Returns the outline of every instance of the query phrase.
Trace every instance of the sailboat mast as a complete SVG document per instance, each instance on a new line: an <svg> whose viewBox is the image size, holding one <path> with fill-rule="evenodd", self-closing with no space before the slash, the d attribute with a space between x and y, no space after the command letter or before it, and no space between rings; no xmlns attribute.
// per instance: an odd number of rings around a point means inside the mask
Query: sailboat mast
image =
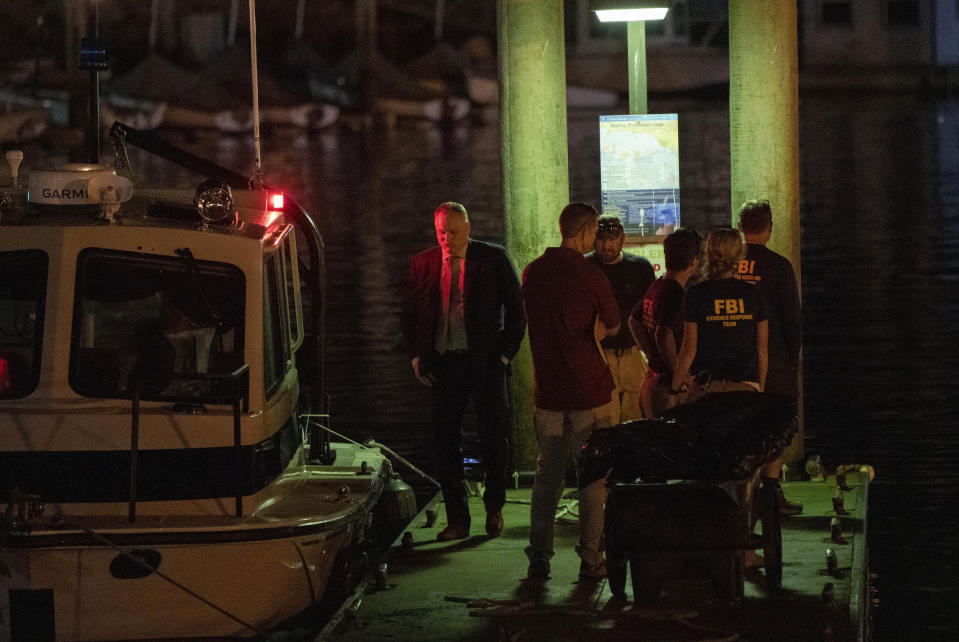
<svg viewBox="0 0 959 642"><path fill-rule="evenodd" d="M261 163L260 130L259 99L258 94L258 74L256 40L256 23L255 0L249 0L250 32L250 42L252 77L253 121L253 137L255 161L255 169L252 181L252 189L261 189L263 185L263 175Z"/></svg>
<svg viewBox="0 0 959 642"><path fill-rule="evenodd" d="M298 0L296 11L296 18L294 36L294 40L299 40L302 38L304 30L305 8L305 0Z"/></svg>

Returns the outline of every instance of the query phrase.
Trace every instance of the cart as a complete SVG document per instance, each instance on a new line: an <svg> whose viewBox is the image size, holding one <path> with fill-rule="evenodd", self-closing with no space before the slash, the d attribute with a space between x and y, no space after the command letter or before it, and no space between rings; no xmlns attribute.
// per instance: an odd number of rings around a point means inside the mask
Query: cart
<svg viewBox="0 0 959 642"><path fill-rule="evenodd" d="M606 538L609 585L614 595L624 595L628 568L631 575L633 594L637 600L658 599L665 580L698 578L709 580L718 599L733 600L743 597L744 586L744 551L761 547L764 551L767 589L774 594L781 588L782 566L781 530L775 494L759 490L759 469L749 479L719 483L697 480L684 480L667 483L617 483L611 487L606 508ZM752 534L752 504L757 498L761 507L762 535L758 540Z"/></svg>
<svg viewBox="0 0 959 642"><path fill-rule="evenodd" d="M673 409L659 418L633 422L595 432L584 449L580 470L580 486L607 475L610 489L606 509L606 553L610 589L614 595L624 595L628 570L635 599L656 600L668 579L708 579L719 599L736 600L743 596L745 550L763 549L767 590L775 594L780 590L782 579L782 548L780 516L774 487L759 488L762 465L778 456L795 431L795 403L788 397L771 393L729 393L710 394L695 403ZM762 521L761 536L752 534L756 516Z"/></svg>

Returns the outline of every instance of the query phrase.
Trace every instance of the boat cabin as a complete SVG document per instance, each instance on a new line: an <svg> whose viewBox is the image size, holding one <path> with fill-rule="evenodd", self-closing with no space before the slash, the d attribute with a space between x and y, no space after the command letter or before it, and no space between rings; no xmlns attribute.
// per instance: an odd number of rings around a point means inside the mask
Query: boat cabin
<svg viewBox="0 0 959 642"><path fill-rule="evenodd" d="M243 496L257 492L285 469L303 441L294 416L300 387L293 357L304 337L295 230L268 190L234 190L209 180L206 189L136 191L108 217L97 204L51 205L48 199L73 196L64 188L46 199L17 189L7 195L13 203L0 219L0 448L6 464L0 474L0 497L9 497L15 488L43 497L46 502L126 501L133 413L138 416L139 501L229 497L234 495L234 436L239 442ZM214 219L222 197L234 197L236 205ZM231 420L235 404L242 404L237 435ZM208 221L200 217L205 203Z"/></svg>

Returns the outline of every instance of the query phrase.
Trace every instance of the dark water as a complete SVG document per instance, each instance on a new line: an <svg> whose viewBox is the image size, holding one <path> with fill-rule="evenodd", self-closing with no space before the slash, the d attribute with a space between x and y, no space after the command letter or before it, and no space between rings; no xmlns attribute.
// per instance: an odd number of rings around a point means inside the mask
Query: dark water
<svg viewBox="0 0 959 642"><path fill-rule="evenodd" d="M805 392L807 451L820 454L827 465L866 462L876 467L869 527L871 565L878 574L879 604L875 612L876 639L957 639L957 564L957 464L959 438L955 420L959 371L959 185L959 101L888 94L803 96L800 116ZM432 244L432 209L443 200L461 200L470 211L474 237L502 242L503 230L498 125L473 121L449 128L410 123L392 131L355 132L342 125L312 136L283 132L265 133L264 162L268 182L291 190L315 216L327 243L328 279L333 294L328 306L328 377L335 426L357 439L372 435L428 470L432 464L427 392L413 379L404 355L398 350L400 293L411 254ZM728 113L725 100L650 102L651 111L680 113L683 224L705 230L712 224L729 222ZM598 112L569 113L571 199L599 202ZM199 136L180 142L243 172L252 163L247 140Z"/></svg>

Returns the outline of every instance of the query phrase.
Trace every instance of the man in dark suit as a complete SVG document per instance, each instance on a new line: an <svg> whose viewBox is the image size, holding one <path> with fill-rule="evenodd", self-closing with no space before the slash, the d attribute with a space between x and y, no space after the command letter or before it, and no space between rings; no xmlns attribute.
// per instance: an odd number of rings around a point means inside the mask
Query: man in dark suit
<svg viewBox="0 0 959 642"><path fill-rule="evenodd" d="M449 201L436 208L434 219L438 246L412 257L402 321L404 338L415 376L432 390L432 411L438 474L444 497L448 526L437 535L442 542L469 536L470 522L461 445L463 414L470 398L478 416L478 429L487 476L484 498L487 534L497 536L503 529L502 507L505 502L508 417L506 397L506 368L518 350L525 331L526 323L519 292L519 282L504 247L471 239L468 215L463 205Z"/></svg>

